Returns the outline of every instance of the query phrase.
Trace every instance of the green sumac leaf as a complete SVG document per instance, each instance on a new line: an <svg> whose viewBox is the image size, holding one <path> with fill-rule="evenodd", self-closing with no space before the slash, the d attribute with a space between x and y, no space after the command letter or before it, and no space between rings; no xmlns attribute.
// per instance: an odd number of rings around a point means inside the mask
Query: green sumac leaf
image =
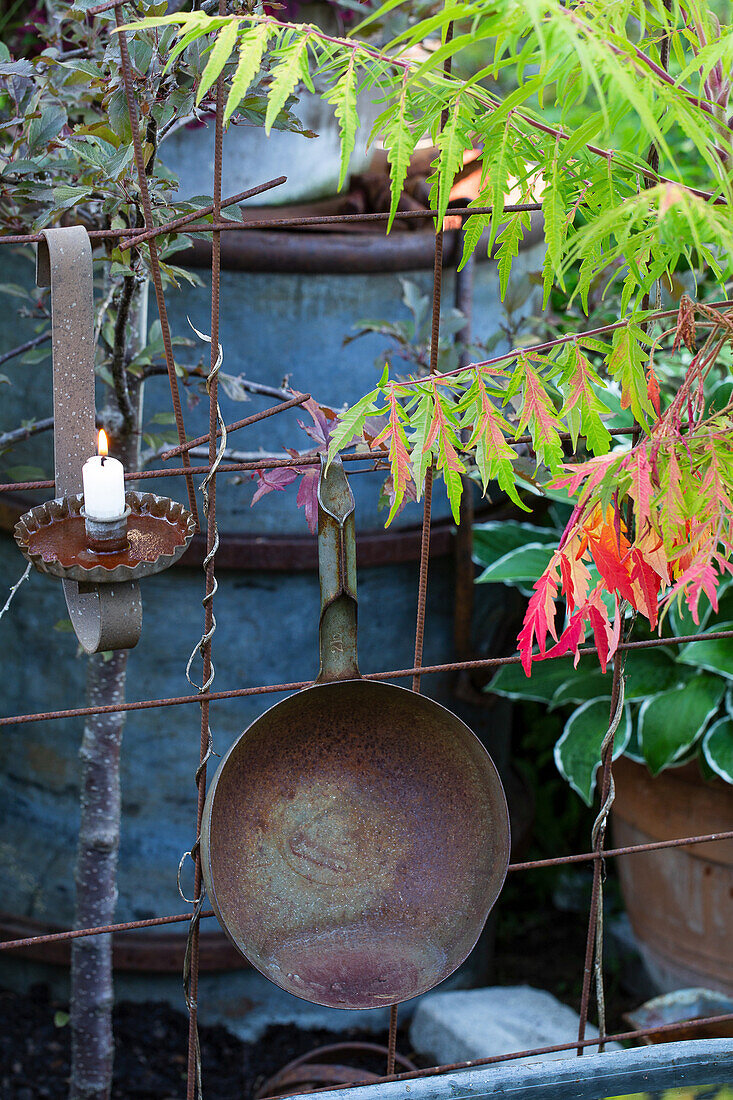
<svg viewBox="0 0 733 1100"><path fill-rule="evenodd" d="M290 95L301 79L310 80L308 61L308 33L293 40L280 50L279 60L274 67L272 83L270 87L265 122L265 131L268 137L275 121Z"/></svg>
<svg viewBox="0 0 733 1100"><path fill-rule="evenodd" d="M475 250L484 231L491 221L491 216L484 214L473 214L464 222L463 241L463 252L460 264L458 270L462 269Z"/></svg>
<svg viewBox="0 0 733 1100"><path fill-rule="evenodd" d="M196 103L199 104L206 93L220 75L235 45L238 31L238 22L230 21L223 28L219 34L213 46L208 60L201 77L196 95Z"/></svg>
<svg viewBox="0 0 733 1100"><path fill-rule="evenodd" d="M647 390L646 371L648 356L643 346L646 341L644 334L636 324L630 324L618 330L614 336L612 351L607 363L609 374L618 381L622 389L622 407L630 407L635 419L642 425L646 425L650 417L656 419L656 414Z"/></svg>
<svg viewBox="0 0 733 1100"><path fill-rule="evenodd" d="M463 99L459 93L454 102L448 109L448 118L437 139L439 151L438 168L439 178L437 223L441 225L448 205L451 189L457 173L463 165L463 155L465 150L470 147L471 141L469 122L466 117L466 107Z"/></svg>
<svg viewBox="0 0 733 1100"><path fill-rule="evenodd" d="M331 435L328 453L328 460L329 464L340 450L361 434L366 420L377 412L376 403L381 392L378 386L339 416L338 422Z"/></svg>
<svg viewBox="0 0 733 1100"><path fill-rule="evenodd" d="M646 699L640 708L638 722L638 734L640 747L652 774L657 774L683 755L698 739L717 710L724 693L725 683L719 677L703 674L695 677L686 684Z"/></svg>
<svg viewBox="0 0 733 1100"><path fill-rule="evenodd" d="M409 164L417 139L409 124L407 113L407 89L404 83L399 98L391 115L384 126L383 141L390 167L391 201L387 230L391 228L401 195Z"/></svg>
<svg viewBox="0 0 733 1100"><path fill-rule="evenodd" d="M340 190L346 179L348 168L355 143L356 132L359 127L356 96L356 83L355 54L352 52L347 68L327 97L327 101L334 106L335 114L339 124L341 141L340 170L338 188Z"/></svg>
<svg viewBox="0 0 733 1100"><path fill-rule="evenodd" d="M500 283L500 292L502 300L505 296L513 262L518 257L519 247L524 237L525 230L530 228L530 215L526 212L518 212L511 216L497 238L498 247L495 254Z"/></svg>
<svg viewBox="0 0 733 1100"><path fill-rule="evenodd" d="M564 197L560 190L557 154L553 160L552 173L543 196L543 209L548 262L544 271L544 296L543 309L546 306L554 280L557 279L559 286L564 287L562 270L563 266L563 247L567 231L567 215Z"/></svg>
<svg viewBox="0 0 733 1100"><path fill-rule="evenodd" d="M263 23L256 26L243 37L239 49L239 58L236 70L232 79L226 103L224 122L228 122L232 114L244 97L254 78L259 71L269 38L270 28L268 24Z"/></svg>
<svg viewBox="0 0 733 1100"><path fill-rule="evenodd" d="M723 717L713 724L704 736L702 747L704 758L712 770L729 784L733 784L733 720L729 717Z"/></svg>
<svg viewBox="0 0 733 1100"><path fill-rule="evenodd" d="M554 749L554 759L560 773L581 797L587 805L591 806L596 780L596 773L601 761L601 747L609 727L609 700L605 697L587 701L574 711L566 723L564 730ZM632 727L630 709L625 706L614 740L613 759L623 753L631 735Z"/></svg>

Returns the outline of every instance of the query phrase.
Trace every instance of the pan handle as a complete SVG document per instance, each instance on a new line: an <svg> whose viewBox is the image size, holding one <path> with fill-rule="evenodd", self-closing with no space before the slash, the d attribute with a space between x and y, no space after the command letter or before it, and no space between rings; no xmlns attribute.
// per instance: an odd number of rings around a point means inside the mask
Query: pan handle
<svg viewBox="0 0 733 1100"><path fill-rule="evenodd" d="M318 536L321 609L319 629L320 669L316 683L321 683L359 678L357 655L357 608L354 500L340 457L335 457L326 470L327 456L322 453L318 492Z"/></svg>

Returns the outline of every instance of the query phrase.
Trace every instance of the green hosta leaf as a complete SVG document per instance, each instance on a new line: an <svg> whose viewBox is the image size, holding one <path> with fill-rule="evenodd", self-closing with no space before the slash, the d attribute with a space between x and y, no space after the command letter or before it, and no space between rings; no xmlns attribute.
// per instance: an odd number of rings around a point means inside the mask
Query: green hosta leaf
<svg viewBox="0 0 733 1100"><path fill-rule="evenodd" d="M635 762L647 766L638 739L638 720L632 723L632 730L630 738L625 748L623 755L627 757Z"/></svg>
<svg viewBox="0 0 733 1100"><path fill-rule="evenodd" d="M651 697L644 702L639 710L638 731L639 743L645 759L653 774L657 774L681 757L698 739L717 710L723 696L725 686L721 678L703 674L694 678L684 685Z"/></svg>
<svg viewBox="0 0 733 1100"><path fill-rule="evenodd" d="M587 672L576 672L559 687L552 699L552 708L571 703L576 704L603 698L610 699L612 679L612 675L610 671L605 674L598 669Z"/></svg>
<svg viewBox="0 0 733 1100"><path fill-rule="evenodd" d="M712 639L708 641L699 641L688 643L681 647L678 656L678 660L681 664L688 665L714 672L727 679L733 679L733 638L725 639ZM733 630L733 622L728 621L715 624L709 628L711 632Z"/></svg>
<svg viewBox="0 0 733 1100"><path fill-rule="evenodd" d="M501 582L509 585L529 582L534 583L542 574L551 560L555 548L551 545L537 543L527 545L509 552L487 567L477 579L477 583Z"/></svg>
<svg viewBox="0 0 733 1100"><path fill-rule="evenodd" d="M265 132L269 136L272 127L281 110L301 79L311 84L308 62L308 36L303 36L296 39L280 50L279 59L273 70L273 78L269 93L267 110L265 120Z"/></svg>
<svg viewBox="0 0 733 1100"><path fill-rule="evenodd" d="M266 49L270 33L270 25L264 23L256 26L241 40L239 51L239 58L236 70L232 79L226 103L224 122L227 123L235 110L246 94L261 65L263 55Z"/></svg>
<svg viewBox="0 0 733 1100"><path fill-rule="evenodd" d="M473 558L476 563L486 566L491 565L511 551L516 550L529 544L557 545L561 534L553 528L542 528L532 524L513 521L490 521L485 523L473 525Z"/></svg>
<svg viewBox="0 0 733 1100"><path fill-rule="evenodd" d="M340 190L346 179L349 164L355 143L356 132L359 127L359 121L357 109L356 86L355 54L353 52L347 68L327 97L327 101L334 106L336 117L339 123L341 139L341 158L338 188Z"/></svg>
<svg viewBox="0 0 733 1100"><path fill-rule="evenodd" d="M646 650L632 650L627 655L625 666L625 697L628 701L639 700L670 690L683 683L689 678L689 673L677 664L672 653L664 648L657 648Z"/></svg>
<svg viewBox="0 0 733 1100"><path fill-rule="evenodd" d="M733 720L729 717L723 717L713 724L705 735L702 745L704 758L712 770L719 776L727 782L733 784Z"/></svg>
<svg viewBox="0 0 733 1100"><path fill-rule="evenodd" d="M42 479L44 476L44 471L38 467L27 465L17 465L8 468L7 473L12 481L17 482L22 482Z"/></svg>
<svg viewBox="0 0 733 1100"><path fill-rule="evenodd" d="M582 674L574 671L571 658L562 658L532 663L532 677L527 677L519 663L501 667L485 690L489 693L517 700L530 700L539 702L550 703L559 689L572 677L582 679Z"/></svg>
<svg viewBox="0 0 733 1100"><path fill-rule="evenodd" d="M601 747L609 727L609 699L604 697L586 702L576 709L567 721L562 735L555 746L554 755L556 765L560 773L589 806L592 802L597 770L601 761ZM620 723L615 735L613 759L622 754L630 738L632 725L629 706L625 706Z"/></svg>
<svg viewBox="0 0 733 1100"><path fill-rule="evenodd" d="M238 28L238 24L233 21L227 23L220 32L213 46L208 60L201 77L196 95L196 104L200 103L204 96L220 75L236 43Z"/></svg>
<svg viewBox="0 0 733 1100"><path fill-rule="evenodd" d="M699 602L699 623L695 623L686 602L683 597L679 601L675 598L670 606L669 615L670 623L675 636L684 636L698 633L706 628L712 611L711 606L703 592Z"/></svg>

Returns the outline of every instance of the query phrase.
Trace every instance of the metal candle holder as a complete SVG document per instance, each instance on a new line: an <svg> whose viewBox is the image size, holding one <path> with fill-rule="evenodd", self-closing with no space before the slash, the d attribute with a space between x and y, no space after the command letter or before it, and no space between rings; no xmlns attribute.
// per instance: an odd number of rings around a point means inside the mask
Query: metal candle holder
<svg viewBox="0 0 733 1100"><path fill-rule="evenodd" d="M139 639L142 625L142 605L137 580L168 568L184 553L195 531L195 521L191 513L173 500L149 493L127 492L124 515L110 520L99 520L83 514L82 465L96 451L92 257L91 244L84 226L43 230L37 253L37 285L51 287L54 423L54 449L56 498L26 512L15 525L15 539L22 552L38 571L61 578L73 630L86 653L133 648Z"/></svg>

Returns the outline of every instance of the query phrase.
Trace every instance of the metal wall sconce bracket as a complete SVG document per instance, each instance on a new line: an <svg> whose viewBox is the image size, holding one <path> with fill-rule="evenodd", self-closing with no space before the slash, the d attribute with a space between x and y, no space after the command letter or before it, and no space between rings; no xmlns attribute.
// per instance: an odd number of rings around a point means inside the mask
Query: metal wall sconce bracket
<svg viewBox="0 0 733 1100"><path fill-rule="evenodd" d="M29 511L17 523L14 536L22 552L40 571L61 577L68 611L77 638L87 654L135 647L142 628L142 603L137 578L165 569L184 553L196 527L192 515L176 502L150 494L128 493L125 498L132 507L130 538L128 561L96 562L78 539L82 493L82 465L96 450L92 252L87 230L82 226L43 230L37 253L36 284L51 287L55 477L56 499ZM136 556L133 536L142 527L148 552ZM40 552L37 542L40 532L45 538ZM93 574L93 580L78 579L86 573ZM70 538L75 524L77 539Z"/></svg>

